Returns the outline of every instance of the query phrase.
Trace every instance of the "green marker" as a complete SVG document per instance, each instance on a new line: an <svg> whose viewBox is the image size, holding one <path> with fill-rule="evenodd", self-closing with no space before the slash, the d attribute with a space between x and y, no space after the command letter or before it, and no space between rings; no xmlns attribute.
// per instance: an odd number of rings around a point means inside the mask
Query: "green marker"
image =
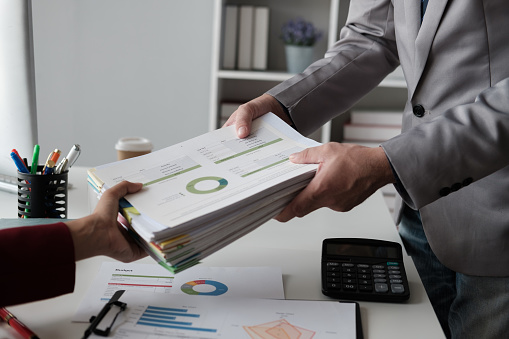
<svg viewBox="0 0 509 339"><path fill-rule="evenodd" d="M40 147L37 143L34 147L32 163L31 168L31 174L36 174L38 165L39 155Z"/></svg>

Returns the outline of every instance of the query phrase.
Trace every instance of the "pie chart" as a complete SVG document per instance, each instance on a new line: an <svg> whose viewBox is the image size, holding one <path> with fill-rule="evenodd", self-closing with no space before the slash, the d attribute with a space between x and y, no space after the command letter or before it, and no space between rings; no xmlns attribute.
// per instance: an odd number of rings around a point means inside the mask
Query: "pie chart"
<svg viewBox="0 0 509 339"><path fill-rule="evenodd" d="M228 291L228 287L224 284L217 281L211 280L193 280L195 281L190 281L182 285L181 288L182 292L191 295L214 296L218 296L223 294Z"/></svg>
<svg viewBox="0 0 509 339"><path fill-rule="evenodd" d="M213 193L219 191L223 189L228 185L228 181L224 178L213 176L209 176L205 177L201 177L193 180L189 182L186 186L187 191L191 193L198 194L206 194Z"/></svg>

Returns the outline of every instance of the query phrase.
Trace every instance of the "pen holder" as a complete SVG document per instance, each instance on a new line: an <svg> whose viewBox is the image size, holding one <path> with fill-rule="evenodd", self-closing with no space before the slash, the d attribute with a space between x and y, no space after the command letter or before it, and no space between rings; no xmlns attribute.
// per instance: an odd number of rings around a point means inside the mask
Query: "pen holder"
<svg viewBox="0 0 509 339"><path fill-rule="evenodd" d="M23 218L59 218L63 219L67 218L68 170L60 174L50 174L46 175L38 174L31 174L18 172L18 217ZM38 173L42 172L43 166L38 166Z"/></svg>

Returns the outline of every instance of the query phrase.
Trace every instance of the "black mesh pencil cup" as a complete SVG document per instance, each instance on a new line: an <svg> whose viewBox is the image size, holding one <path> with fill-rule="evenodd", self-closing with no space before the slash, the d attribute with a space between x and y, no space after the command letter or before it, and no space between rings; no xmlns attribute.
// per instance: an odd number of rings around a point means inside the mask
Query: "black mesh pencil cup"
<svg viewBox="0 0 509 339"><path fill-rule="evenodd" d="M18 171L18 218L58 218L63 219L67 218L68 171L58 174L47 174L49 175L23 173ZM42 172L43 166L38 166L38 173Z"/></svg>

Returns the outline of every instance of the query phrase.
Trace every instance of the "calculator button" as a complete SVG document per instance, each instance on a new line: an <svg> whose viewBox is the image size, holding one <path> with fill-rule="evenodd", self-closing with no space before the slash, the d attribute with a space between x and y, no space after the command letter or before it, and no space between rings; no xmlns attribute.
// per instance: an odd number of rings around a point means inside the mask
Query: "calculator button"
<svg viewBox="0 0 509 339"><path fill-rule="evenodd" d="M375 281L373 282L378 283L385 283L387 280L386 279L378 278L373 280Z"/></svg>
<svg viewBox="0 0 509 339"><path fill-rule="evenodd" d="M353 273L343 273L343 278L354 278L357 276Z"/></svg>
<svg viewBox="0 0 509 339"><path fill-rule="evenodd" d="M356 290L357 286L354 284L344 284L343 287L344 290Z"/></svg>
<svg viewBox="0 0 509 339"><path fill-rule="evenodd" d="M404 293L405 290L403 285L401 284L392 284L391 287L391 292L395 294L399 294Z"/></svg>
<svg viewBox="0 0 509 339"><path fill-rule="evenodd" d="M392 274L400 274L402 273L398 270L391 270L387 273Z"/></svg>
<svg viewBox="0 0 509 339"><path fill-rule="evenodd" d="M401 279L401 275L389 275L389 278L392 279Z"/></svg>
<svg viewBox="0 0 509 339"><path fill-rule="evenodd" d="M381 265L373 265L372 268L375 269L380 269L385 270L385 266Z"/></svg>
<svg viewBox="0 0 509 339"><path fill-rule="evenodd" d="M340 277L340 273L338 272L327 272L327 277Z"/></svg>
<svg viewBox="0 0 509 339"><path fill-rule="evenodd" d="M385 272L385 270L375 269L377 270L373 270L373 273L376 274L384 274Z"/></svg>
<svg viewBox="0 0 509 339"><path fill-rule="evenodd" d="M327 277L327 282L339 282L342 280L338 277L339 278L332 277Z"/></svg>
<svg viewBox="0 0 509 339"><path fill-rule="evenodd" d="M360 268L365 268L363 269L368 268L371 267L367 264L358 264L357 267Z"/></svg>
<svg viewBox="0 0 509 339"><path fill-rule="evenodd" d="M391 279L390 282L392 284L401 284L403 281L404 280L398 279Z"/></svg>
<svg viewBox="0 0 509 339"><path fill-rule="evenodd" d="M385 283L376 283L375 286L375 291L379 293L384 293L388 292L388 285Z"/></svg>
<svg viewBox="0 0 509 339"><path fill-rule="evenodd" d="M354 267L355 265L351 263L344 263L343 262L342 267Z"/></svg>
<svg viewBox="0 0 509 339"><path fill-rule="evenodd" d="M373 277L376 278L386 278L386 275L384 274L374 274Z"/></svg>
<svg viewBox="0 0 509 339"><path fill-rule="evenodd" d="M354 268L343 268L343 272L354 273L356 272L356 269Z"/></svg>
<svg viewBox="0 0 509 339"><path fill-rule="evenodd" d="M346 284L356 284L357 280L355 279L343 279L343 282Z"/></svg>
<svg viewBox="0 0 509 339"><path fill-rule="evenodd" d="M397 262L387 262L387 266L397 266L400 264Z"/></svg>
<svg viewBox="0 0 509 339"><path fill-rule="evenodd" d="M359 280L359 284L362 285L371 285L371 280L366 280L362 279L364 280Z"/></svg>
<svg viewBox="0 0 509 339"><path fill-rule="evenodd" d="M328 283L327 286L330 289L340 289L340 284L334 283Z"/></svg>
<svg viewBox="0 0 509 339"><path fill-rule="evenodd" d="M367 292L371 292L372 290L372 286L370 285L360 285L359 287L359 291Z"/></svg>
<svg viewBox="0 0 509 339"><path fill-rule="evenodd" d="M360 279L369 279L372 277L368 274L359 274L357 277Z"/></svg>
<svg viewBox="0 0 509 339"><path fill-rule="evenodd" d="M327 262L327 266L339 266L339 263L335 262Z"/></svg>
<svg viewBox="0 0 509 339"><path fill-rule="evenodd" d="M328 266L327 269L327 271L331 272L336 271L340 271L340 267L336 266Z"/></svg>
<svg viewBox="0 0 509 339"><path fill-rule="evenodd" d="M372 272L368 269L358 269L358 273L363 274L369 274Z"/></svg>
<svg viewBox="0 0 509 339"><path fill-rule="evenodd" d="M391 270L398 270L401 269L397 266L388 266L388 269Z"/></svg>

